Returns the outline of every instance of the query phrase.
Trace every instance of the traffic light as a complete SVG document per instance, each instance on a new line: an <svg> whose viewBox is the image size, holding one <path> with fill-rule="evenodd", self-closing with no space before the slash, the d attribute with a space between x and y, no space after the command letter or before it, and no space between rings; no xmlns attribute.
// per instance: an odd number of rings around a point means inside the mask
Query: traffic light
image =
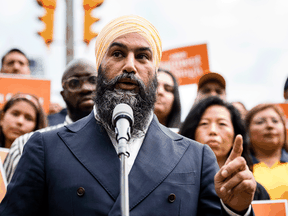
<svg viewBox="0 0 288 216"><path fill-rule="evenodd" d="M99 21L99 18L93 17L91 13L93 9L100 6L104 1L105 0L83 0L83 5L85 13L84 18L84 31L83 40L87 45L88 46L91 40L99 34L94 32L91 29L91 25L96 22Z"/></svg>
<svg viewBox="0 0 288 216"><path fill-rule="evenodd" d="M38 17L40 21L41 20L46 25L43 31L37 33L44 39L45 44L49 47L53 40L53 29L54 17L54 13L56 6L56 1L58 0L37 0L37 3L46 10L46 12L43 17Z"/></svg>

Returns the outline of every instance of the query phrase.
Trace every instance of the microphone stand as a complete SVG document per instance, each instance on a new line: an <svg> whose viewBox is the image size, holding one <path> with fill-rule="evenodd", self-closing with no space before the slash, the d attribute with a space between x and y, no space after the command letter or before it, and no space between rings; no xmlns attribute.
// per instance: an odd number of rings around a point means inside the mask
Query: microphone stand
<svg viewBox="0 0 288 216"><path fill-rule="evenodd" d="M127 151L127 140L124 138L123 138L118 141L118 155L120 159L120 188L121 212L122 216L129 216L129 197L128 178L128 173L126 163L126 157L128 158L130 154Z"/></svg>
<svg viewBox="0 0 288 216"><path fill-rule="evenodd" d="M132 108L129 105L121 103L123 104L119 104L114 108L112 118L112 122L115 127L116 139L118 143L118 147L117 152L118 152L118 156L120 159L120 187L121 209L121 215L124 216L129 216L129 197L128 178L128 174L126 160L126 156L127 158L131 155L127 151L127 142L130 140L131 136L131 125L132 127L134 121Z"/></svg>

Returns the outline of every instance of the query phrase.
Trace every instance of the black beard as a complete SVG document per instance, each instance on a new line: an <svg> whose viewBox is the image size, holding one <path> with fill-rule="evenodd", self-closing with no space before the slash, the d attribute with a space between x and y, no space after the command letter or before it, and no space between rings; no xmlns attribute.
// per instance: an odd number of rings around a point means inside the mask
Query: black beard
<svg viewBox="0 0 288 216"><path fill-rule="evenodd" d="M131 137L138 137L141 131L143 132L147 125L149 120L149 116L154 108L154 105L156 101L157 79L156 72L153 79L148 83L147 88L142 80L138 79L133 73L124 73L118 76L111 80L108 80L105 75L105 73L100 66L98 71L98 75L96 89L96 93L95 102L97 111L97 115L103 127L111 133L114 134L114 127L112 124L112 114L114 109L118 104L123 103L128 104L132 108L133 112L134 120L134 124L132 128ZM129 78L137 83L140 91L136 93L136 92L119 89L114 89L119 80L124 78Z"/></svg>

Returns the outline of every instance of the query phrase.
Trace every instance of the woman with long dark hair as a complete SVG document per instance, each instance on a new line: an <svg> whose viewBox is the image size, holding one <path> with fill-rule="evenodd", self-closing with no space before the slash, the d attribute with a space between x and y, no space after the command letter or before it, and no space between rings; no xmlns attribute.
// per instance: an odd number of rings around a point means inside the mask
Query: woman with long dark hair
<svg viewBox="0 0 288 216"><path fill-rule="evenodd" d="M180 130L180 134L187 137L195 140L203 144L208 144L215 154L220 169L224 165L233 147L234 141L237 135L240 134L243 140L243 148L242 157L245 159L248 166L251 171L253 170L253 165L249 150L249 138L239 112L233 105L223 101L218 97L209 97L202 100L191 109ZM257 188L255 193L254 200L270 199L266 190L257 182Z"/></svg>

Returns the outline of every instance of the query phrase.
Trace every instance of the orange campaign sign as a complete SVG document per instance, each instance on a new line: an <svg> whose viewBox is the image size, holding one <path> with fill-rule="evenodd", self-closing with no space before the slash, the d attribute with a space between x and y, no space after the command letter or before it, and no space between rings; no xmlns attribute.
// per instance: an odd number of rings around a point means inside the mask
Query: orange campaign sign
<svg viewBox="0 0 288 216"><path fill-rule="evenodd" d="M162 68L171 71L178 79L180 85L183 85L197 83L202 75L209 73L209 66L207 48L207 44L200 44L202 45L197 45L184 47L163 51L160 66Z"/></svg>
<svg viewBox="0 0 288 216"><path fill-rule="evenodd" d="M9 149L8 148L4 148L0 147L0 159L2 163L3 164L6 157L9 151Z"/></svg>
<svg viewBox="0 0 288 216"><path fill-rule="evenodd" d="M288 117L288 103L279 103L278 105L282 108L287 119Z"/></svg>
<svg viewBox="0 0 288 216"><path fill-rule="evenodd" d="M252 201L252 205L255 216L288 216L287 200L255 200L257 201Z"/></svg>
<svg viewBox="0 0 288 216"><path fill-rule="evenodd" d="M51 81L49 80L35 78L23 76L12 76L14 75L0 73L0 108L2 108L5 102L11 98L13 94L20 92L23 93L28 93L33 94L39 97L39 100L43 107L45 112L48 113L49 109L50 99L50 89Z"/></svg>
<svg viewBox="0 0 288 216"><path fill-rule="evenodd" d="M6 189L7 185L6 175L4 174L4 170L2 164L1 162L0 165L0 204L3 199L6 193Z"/></svg>

